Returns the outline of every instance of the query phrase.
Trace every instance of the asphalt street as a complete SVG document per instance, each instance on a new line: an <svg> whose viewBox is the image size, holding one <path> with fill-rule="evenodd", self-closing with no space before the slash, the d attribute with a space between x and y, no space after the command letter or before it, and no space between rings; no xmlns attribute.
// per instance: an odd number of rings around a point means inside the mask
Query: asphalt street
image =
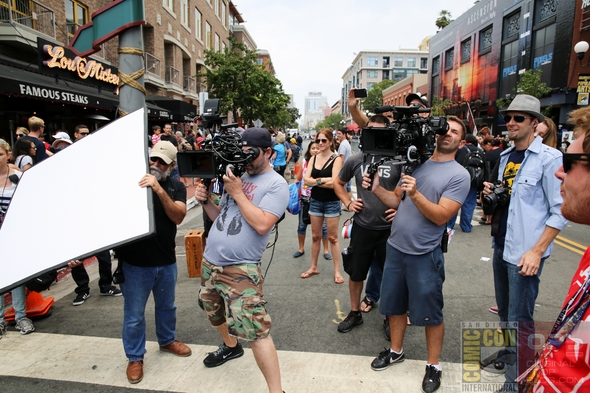
<svg viewBox="0 0 590 393"><path fill-rule="evenodd" d="M350 309L347 284L340 285L334 284L332 262L320 258L319 268L322 274L304 280L299 277L310 265L311 231L309 227L305 254L296 260L291 256L297 249L297 217L288 214L279 225L276 244L265 252L262 271L267 271L265 283L265 296L273 322L272 335L278 350L296 352L368 357L365 373L375 373L369 368L370 360L388 345L383 333L383 317L379 315L378 307L364 316L364 324L345 334L339 333L335 327L347 314ZM470 322L498 322L497 316L488 312L488 307L495 304L491 264L492 253L489 227L475 223L482 211L476 210L474 217L474 227L472 233L462 233L458 226L445 257L446 280L444 286L445 341L441 358L442 362L461 363L461 325ZM91 296L82 306L72 306L74 284L68 276L42 295L56 297L52 316L35 321L36 332L32 335L49 334L56 338L55 347L61 346L59 337L77 336L120 340L123 315L123 298L100 297L98 292L96 266L88 268L92 273ZM209 324L204 313L197 305L199 278L188 278L184 246L184 236L188 231L203 228L201 206L189 211L178 231L177 252L179 271L176 299L177 309L177 338L185 343L216 347L221 341L217 333ZM570 281L587 243L587 228L576 224L569 224L561 234L552 256L547 260L542 274L540 291L534 319L552 324L559 311ZM115 387L107 382L83 384L61 377L57 380L37 375L19 375L6 372L0 366L0 392L13 392L34 389L66 392L125 391L126 387ZM411 326L406 331L404 350L408 359L419 361L421 376L427 355L423 328ZM146 314L148 321L148 341L156 341L153 317L153 304L150 300ZM125 355L121 344L112 355L119 360ZM9 339L0 340L0 349L9 344ZM344 212L341 223L352 214ZM349 241L341 239L341 246L347 245ZM88 347L87 351L90 355L96 348ZM124 379L124 367L119 376ZM228 247L241 245L228 243ZM11 361L2 356L5 363ZM134 389L142 389L141 384Z"/></svg>

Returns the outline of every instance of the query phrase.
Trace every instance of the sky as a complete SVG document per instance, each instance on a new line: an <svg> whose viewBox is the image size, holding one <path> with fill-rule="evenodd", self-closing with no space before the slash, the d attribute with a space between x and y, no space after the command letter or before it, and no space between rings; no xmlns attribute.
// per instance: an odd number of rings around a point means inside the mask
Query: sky
<svg viewBox="0 0 590 393"><path fill-rule="evenodd" d="M258 48L268 50L276 72L276 77L282 82L285 93L294 95L295 103L303 117L298 122L303 123L304 97L311 91L321 91L331 106L338 101L343 83L342 77L358 53L364 50L383 50L416 49L425 37L435 35L438 29L435 24L441 10L450 11L454 20L474 5L474 0L430 0L412 1L390 0L239 0L233 2L245 21L244 25L254 40Z"/></svg>

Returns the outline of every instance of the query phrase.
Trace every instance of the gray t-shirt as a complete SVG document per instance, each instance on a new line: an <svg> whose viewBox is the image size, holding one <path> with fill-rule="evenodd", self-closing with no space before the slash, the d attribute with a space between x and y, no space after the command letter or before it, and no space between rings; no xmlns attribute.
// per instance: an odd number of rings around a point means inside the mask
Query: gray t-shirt
<svg viewBox="0 0 590 393"><path fill-rule="evenodd" d="M391 224L387 222L385 212L388 208L372 193L362 188L362 182L363 176L367 171L371 163L378 161L383 157L359 153L350 157L344 164L338 176L342 181L347 182L354 178L356 182L357 196L363 200L364 209L359 213L354 213L354 220L355 224L367 229L376 230L384 230L389 229ZM390 161L381 165L378 169L380 185L387 190L392 191L394 190L400 178L401 166L395 165Z"/></svg>
<svg viewBox="0 0 590 393"><path fill-rule="evenodd" d="M388 242L391 246L402 252L412 255L423 255L439 247L446 223L439 226L422 215L409 196L400 203L396 216L392 222L391 233ZM466 169L454 160L439 162L429 160L417 167L412 175L416 180L417 190L433 203L438 203L442 197L464 204L463 203L470 189L470 176ZM401 181L397 184L401 186Z"/></svg>
<svg viewBox="0 0 590 393"><path fill-rule="evenodd" d="M347 139L346 139L341 142L340 143L338 150L338 155L343 156L343 162L345 163L350 157L352 152L350 143L349 143Z"/></svg>
<svg viewBox="0 0 590 393"><path fill-rule="evenodd" d="M270 231L263 235L258 234L246 221L234 199L229 194L224 193L220 202L220 213L212 225L207 239L204 256L212 265L223 266L246 263L259 263L266 247ZM273 170L268 170L260 174L251 176L247 174L242 175L243 191L249 200L264 211L279 217L285 212L289 199L289 192L288 185L282 176Z"/></svg>

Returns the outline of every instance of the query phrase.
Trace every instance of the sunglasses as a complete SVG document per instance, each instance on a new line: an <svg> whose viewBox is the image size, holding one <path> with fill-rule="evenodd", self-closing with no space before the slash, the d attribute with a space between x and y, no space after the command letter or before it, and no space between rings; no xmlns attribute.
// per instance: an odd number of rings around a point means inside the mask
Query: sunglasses
<svg viewBox="0 0 590 393"><path fill-rule="evenodd" d="M533 119L535 118L531 116L517 115L514 116L510 115L503 116L505 123L509 123L513 118L515 122L520 123L524 122L525 120L525 119L529 118Z"/></svg>
<svg viewBox="0 0 590 393"><path fill-rule="evenodd" d="M24 134L16 134L16 137L19 138L24 136Z"/></svg>
<svg viewBox="0 0 590 393"><path fill-rule="evenodd" d="M89 132L81 132L79 133L78 134L85 136L89 135Z"/></svg>
<svg viewBox="0 0 590 393"><path fill-rule="evenodd" d="M328 139L316 139L315 142L318 143L328 143Z"/></svg>
<svg viewBox="0 0 590 393"><path fill-rule="evenodd" d="M158 157L150 157L149 160L154 163L157 163L161 165L166 166L171 165L169 164L168 164L162 159Z"/></svg>
<svg viewBox="0 0 590 393"><path fill-rule="evenodd" d="M564 172L566 173L571 169L573 162L578 161L584 161L589 162L590 160L590 155L588 154L564 153L566 154L563 154L563 164Z"/></svg>

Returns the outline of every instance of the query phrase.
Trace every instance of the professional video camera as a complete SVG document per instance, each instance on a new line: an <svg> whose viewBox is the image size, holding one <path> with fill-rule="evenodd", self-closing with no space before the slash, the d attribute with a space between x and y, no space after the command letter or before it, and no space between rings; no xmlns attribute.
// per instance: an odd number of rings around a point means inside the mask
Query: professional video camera
<svg viewBox="0 0 590 393"><path fill-rule="evenodd" d="M216 178L221 181L229 166L234 175L238 177L245 173L247 167L260 153L254 149L248 152L242 151L242 140L240 134L229 129L239 126L235 123L231 124L221 124L223 117L218 115L219 99L205 101L205 107L202 119L207 128L212 128L212 138L204 141L202 145L202 150L196 150L179 152L177 158L179 173L181 177L211 180Z"/></svg>
<svg viewBox="0 0 590 393"><path fill-rule="evenodd" d="M449 128L445 117L420 117L420 113L430 113L430 109L417 106L383 106L375 109L376 114L392 112L394 119L389 125L382 127L366 127L362 129L361 138L361 148L364 153L386 156L383 159L370 165L367 171L372 178L380 165L387 161L392 161L397 165L406 165L403 172L410 175L416 166L426 161L432 154L435 147L436 135L445 135Z"/></svg>

